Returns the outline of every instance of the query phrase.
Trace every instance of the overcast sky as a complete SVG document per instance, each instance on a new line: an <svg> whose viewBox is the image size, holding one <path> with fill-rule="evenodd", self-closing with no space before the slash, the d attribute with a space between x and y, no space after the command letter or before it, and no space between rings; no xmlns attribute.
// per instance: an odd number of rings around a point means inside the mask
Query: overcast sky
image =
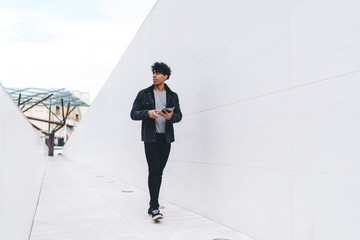
<svg viewBox="0 0 360 240"><path fill-rule="evenodd" d="M34 87L53 88L64 87L70 90L76 90L90 92L90 100L93 101L95 97L154 5L157 0L0 0L0 81L4 87Z"/></svg>

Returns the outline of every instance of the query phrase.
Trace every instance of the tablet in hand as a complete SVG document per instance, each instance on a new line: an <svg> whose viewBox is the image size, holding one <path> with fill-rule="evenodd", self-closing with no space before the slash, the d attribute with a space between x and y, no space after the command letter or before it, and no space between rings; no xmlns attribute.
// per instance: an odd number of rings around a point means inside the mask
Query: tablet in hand
<svg viewBox="0 0 360 240"><path fill-rule="evenodd" d="M173 111L175 107L171 107L173 108L165 108L167 112L172 112Z"/></svg>

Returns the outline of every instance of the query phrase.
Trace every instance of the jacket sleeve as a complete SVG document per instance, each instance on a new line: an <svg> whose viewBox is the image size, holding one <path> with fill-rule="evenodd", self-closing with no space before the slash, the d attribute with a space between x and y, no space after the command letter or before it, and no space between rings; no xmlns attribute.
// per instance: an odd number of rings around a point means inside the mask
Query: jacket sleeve
<svg viewBox="0 0 360 240"><path fill-rule="evenodd" d="M182 117L182 113L180 107L178 96L175 92L174 94L175 102L174 114L173 112L172 118L169 121L173 123L176 123L181 121Z"/></svg>
<svg viewBox="0 0 360 240"><path fill-rule="evenodd" d="M142 100L144 95L142 91L140 91L137 96L133 104L130 114L132 120L144 120L149 118L148 113L147 114L148 110L147 109L143 109Z"/></svg>

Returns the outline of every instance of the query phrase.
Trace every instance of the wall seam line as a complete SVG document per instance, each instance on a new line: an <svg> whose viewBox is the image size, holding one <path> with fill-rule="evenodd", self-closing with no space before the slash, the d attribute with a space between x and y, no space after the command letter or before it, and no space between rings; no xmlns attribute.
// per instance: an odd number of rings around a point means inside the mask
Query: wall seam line
<svg viewBox="0 0 360 240"><path fill-rule="evenodd" d="M48 161L49 161L49 157L45 157L48 159L46 159L46 163L45 163L46 165L44 169L43 175L40 187L40 190L38 196L36 207L34 212L33 219L30 230L28 239L30 240L31 238L33 228L36 216L36 215L40 201L42 191L43 187L44 180L47 169Z"/></svg>
<svg viewBox="0 0 360 240"><path fill-rule="evenodd" d="M182 114L185 116L189 116L204 112L213 110L233 105L252 100L257 99L268 96L283 92L290 91L294 89L295 89L311 85L330 80L354 74L360 72L360 69L354 71L342 74L341 74L331 77L326 78L312 82L298 85L293 87L290 87L274 91L256 96L243 99L239 100L229 103L213 107L208 108L203 110L197 111L190 113Z"/></svg>

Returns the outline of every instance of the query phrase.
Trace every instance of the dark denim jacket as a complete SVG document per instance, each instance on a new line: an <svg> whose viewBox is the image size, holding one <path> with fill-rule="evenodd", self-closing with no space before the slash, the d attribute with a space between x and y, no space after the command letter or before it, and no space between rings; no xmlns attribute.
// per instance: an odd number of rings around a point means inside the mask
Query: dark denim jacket
<svg viewBox="0 0 360 240"><path fill-rule="evenodd" d="M155 103L153 90L155 86L151 85L151 86L147 88L140 91L137 96L134 102L130 115L132 120L142 120L142 126L141 137L142 141L147 142L156 142L156 134L155 119L150 118L147 114L148 110L155 110ZM175 141L174 133L173 124L181 121L182 115L177 94L174 92L165 84L166 96L166 107L168 108L175 107L174 112L171 119L166 122L165 130L166 138L166 142L170 143Z"/></svg>

